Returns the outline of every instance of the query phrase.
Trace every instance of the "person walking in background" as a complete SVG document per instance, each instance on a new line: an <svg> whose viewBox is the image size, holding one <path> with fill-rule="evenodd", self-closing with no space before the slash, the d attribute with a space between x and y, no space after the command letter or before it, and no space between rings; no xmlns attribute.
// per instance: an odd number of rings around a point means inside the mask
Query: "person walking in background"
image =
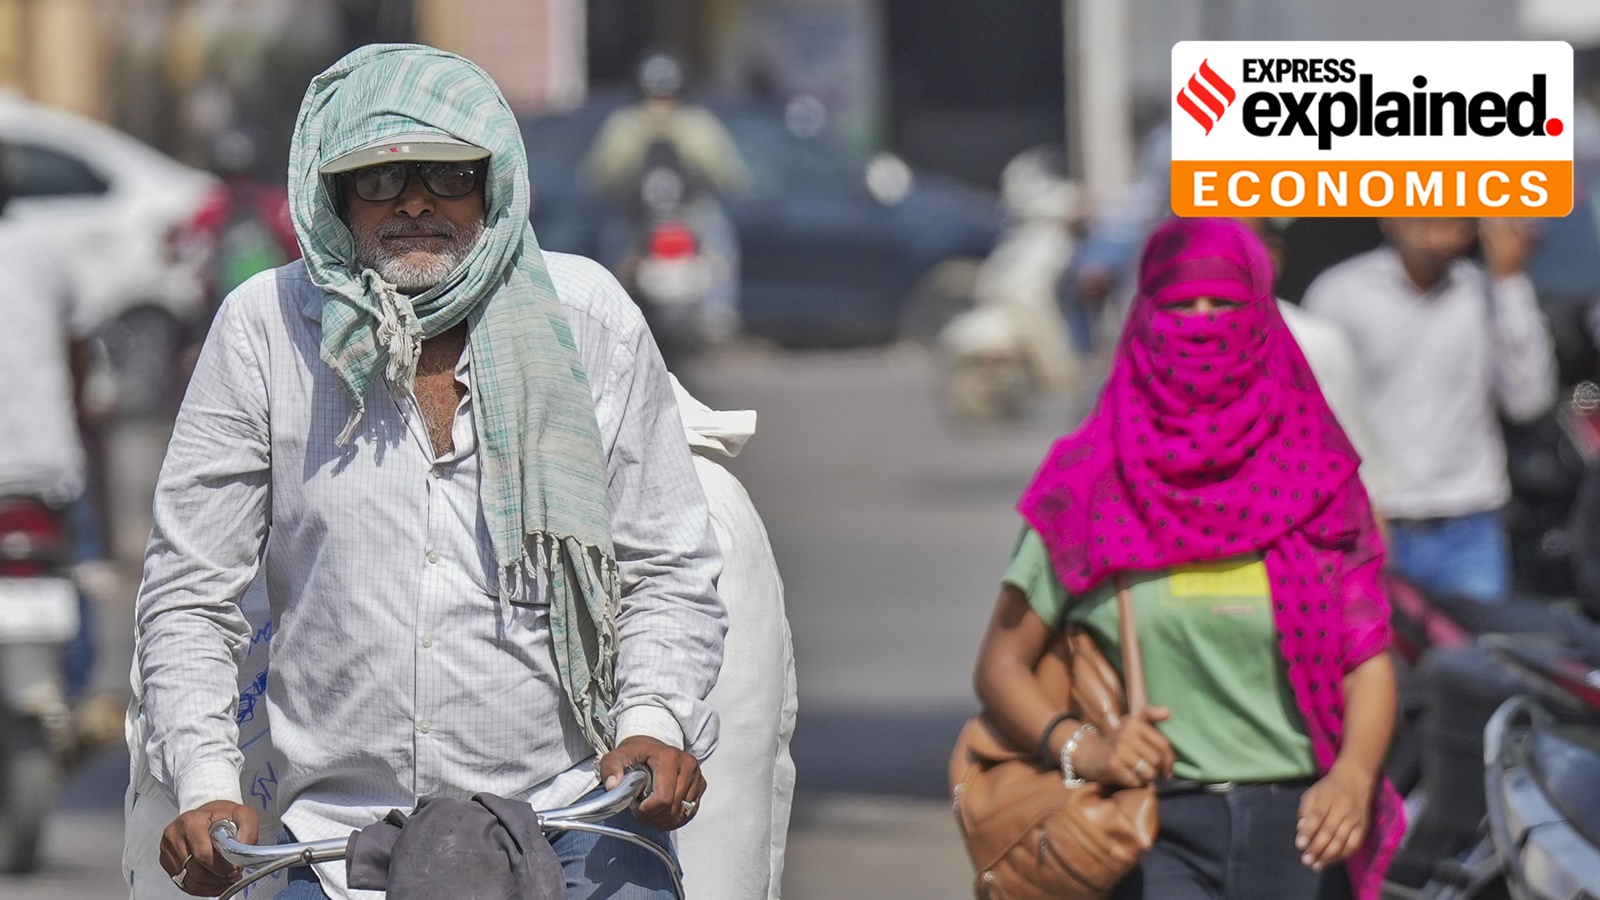
<svg viewBox="0 0 1600 900"><path fill-rule="evenodd" d="M719 717L721 736L717 753L703 764L706 778L718 788L707 794L696 819L673 834L684 870L685 890L695 900L779 900L795 779L794 762L789 750L798 708L792 639L784 607L783 586L762 519L744 488L717 460L734 458L756 431L756 413L752 410L715 411L694 398L673 379L678 406L724 560L717 591L727 607L729 624L720 676L707 701Z"/></svg>
<svg viewBox="0 0 1600 900"><path fill-rule="evenodd" d="M106 580L104 540L84 442L87 420L84 393L90 356L89 335L92 326L78 300L69 268L55 246L4 214L12 191L7 147L0 143L0 271L6 280L8 326L0 331L0 379L14 400L0 405L0 496L33 497L60 511L73 538L75 574L81 584ZM79 589L79 629L63 650L63 703L86 700L98 651L93 597ZM74 740L88 742L74 753L94 749L106 733L107 713L99 700L80 709ZM80 714L92 711L92 723Z"/></svg>
<svg viewBox="0 0 1600 900"><path fill-rule="evenodd" d="M0 269L6 280L8 322L0 332L0 374L15 402L0 404L0 494L31 494L61 507L80 496L86 484L86 461L78 426L88 359L87 338L91 323L83 316L66 262L52 244L4 213L12 196L8 148L0 143Z"/></svg>
<svg viewBox="0 0 1600 900"><path fill-rule="evenodd" d="M1316 279L1306 292L1304 307L1343 328L1355 349L1368 410L1395 471L1395 485L1376 495L1376 504L1388 521L1395 568L1427 589L1455 593L1491 602L1507 597L1511 584L1508 538L1501 510L1510 498L1506 451L1498 415L1529 423L1550 409L1556 397L1556 364L1549 332L1524 268L1537 236L1531 222L1487 218L1475 229L1472 219L1401 218L1382 221L1386 245L1333 267ZM1464 258L1476 232L1482 244L1485 267Z"/></svg>
<svg viewBox="0 0 1600 900"><path fill-rule="evenodd" d="M1339 326L1279 297L1277 306L1292 336L1306 358L1323 396L1361 458L1360 477L1370 497L1381 496L1395 484L1394 466L1377 434L1367 409L1354 348ZM1287 245L1277 224L1267 217L1238 219L1258 235L1267 249L1273 266L1275 288L1286 267Z"/></svg>
<svg viewBox="0 0 1600 900"><path fill-rule="evenodd" d="M1134 305L1098 408L1077 431L1057 442L1018 505L1027 524L1006 574L976 668L975 683L989 719L1016 747L1037 747L1069 776L1120 788L1156 784L1161 795L1158 841L1112 895L1119 900L1288 900L1375 899L1404 824L1399 798L1380 774L1395 715L1395 676L1388 657L1389 613L1380 578L1384 549L1357 473L1357 459L1272 300L1272 266L1258 237L1227 219L1172 219L1154 229L1143 253ZM1121 666L1116 584L1125 579L1132 598L1151 706L1110 733L1100 733L1047 700L1033 671L1060 629L1073 622L1087 627L1115 665Z"/></svg>
<svg viewBox="0 0 1600 900"><path fill-rule="evenodd" d="M292 137L289 193L304 260L250 279L223 302L199 359L160 473L137 613L137 681L130 751L173 791L178 814L158 848L161 867L186 894L214 897L238 872L213 849L207 830L217 819L234 819L244 842L257 841L257 811L241 801L236 657L254 638L238 601L262 569L274 628L265 697L273 749L283 761L273 785L287 840L339 839L423 798L496 794L549 809L615 785L630 764L648 764L654 788L636 807L607 821L659 844L694 816L706 784L698 765L717 743L716 717L703 700L717 677L726 617L714 587L722 563L663 363L636 307L596 262L539 250L528 220L527 156L516 121L494 81L465 59L415 44L357 49L311 81ZM662 860L616 837L570 831L551 839L571 898L669 898L675 893ZM291 874L284 900L350 896L343 865Z"/></svg>

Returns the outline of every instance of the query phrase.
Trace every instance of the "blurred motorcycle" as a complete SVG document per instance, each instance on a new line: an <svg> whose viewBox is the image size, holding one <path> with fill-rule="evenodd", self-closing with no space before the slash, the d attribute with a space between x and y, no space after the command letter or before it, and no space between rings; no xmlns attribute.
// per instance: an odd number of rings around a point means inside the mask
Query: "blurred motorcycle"
<svg viewBox="0 0 1600 900"><path fill-rule="evenodd" d="M936 341L943 368L943 397L946 410L956 418L974 420L1016 419L1025 416L1041 393L1068 390L1076 381L1082 362L1072 347L1056 297L1056 285L1074 249L1073 227L1080 211L1079 186L1066 177L1060 151L1043 146L1021 153L1002 172L1002 202L1011 221L997 246L980 266L974 288L974 306L951 320Z"/></svg>
<svg viewBox="0 0 1600 900"><path fill-rule="evenodd" d="M1431 879L1415 895L1423 900L1581 900L1600 890L1600 626L1569 609L1556 611L1565 626L1557 636L1497 635L1482 640L1487 652L1522 678L1525 688L1499 705L1483 730L1484 791L1487 809L1468 849L1433 866Z"/></svg>
<svg viewBox="0 0 1600 900"><path fill-rule="evenodd" d="M0 497L0 872L29 872L37 867L40 835L58 786L61 760L69 753L74 741L71 713L66 700L62 661L63 648L79 629L78 591L69 574L72 557L64 511L32 497Z"/></svg>
<svg viewBox="0 0 1600 900"><path fill-rule="evenodd" d="M1405 843L1389 867L1386 879L1395 891L1416 891L1435 877L1438 860L1451 859L1474 843L1487 806L1482 792L1484 727L1500 703L1530 688L1528 679L1485 649L1485 643L1506 635L1545 637L1560 633L1566 627L1555 605L1543 599L1521 599L1493 605L1465 597L1428 592L1400 576L1391 574L1385 585L1392 604L1393 639L1390 647L1399 677L1400 714L1384 772L1406 800L1408 825Z"/></svg>
<svg viewBox="0 0 1600 900"><path fill-rule="evenodd" d="M630 249L621 266L620 278L640 307L664 353L670 356L726 340L737 331L737 319L730 319L732 303L720 302L716 292L732 292L733 265L727 248L736 240L714 193L697 184L669 141L657 140L647 150L634 195L627 213Z"/></svg>

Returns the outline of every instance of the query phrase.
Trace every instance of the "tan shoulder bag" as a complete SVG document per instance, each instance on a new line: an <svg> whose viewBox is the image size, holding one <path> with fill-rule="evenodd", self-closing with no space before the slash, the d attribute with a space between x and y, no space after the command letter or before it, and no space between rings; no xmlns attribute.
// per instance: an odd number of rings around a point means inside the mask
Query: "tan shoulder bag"
<svg viewBox="0 0 1600 900"><path fill-rule="evenodd" d="M1111 790L1094 782L1068 789L1059 770L1044 767L1032 749L1017 749L981 714L968 722L958 738L949 765L955 815L977 873L974 889L978 900L1098 900L1107 896L1153 844L1158 830L1155 787ZM1127 710L1139 711L1148 703L1132 604L1124 578L1117 581L1122 650L1127 672L1127 704L1121 679L1088 632L1077 626L1067 627L1034 669L1041 686L1060 709L1070 710L1105 733L1115 730Z"/></svg>

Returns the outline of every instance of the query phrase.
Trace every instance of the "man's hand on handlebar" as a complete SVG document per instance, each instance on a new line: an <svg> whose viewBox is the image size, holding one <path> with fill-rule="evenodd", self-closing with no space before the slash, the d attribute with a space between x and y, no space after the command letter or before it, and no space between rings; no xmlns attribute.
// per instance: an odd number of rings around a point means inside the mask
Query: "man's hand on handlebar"
<svg viewBox="0 0 1600 900"><path fill-rule="evenodd" d="M640 820L662 830L672 830L687 824L693 817L707 785L698 761L690 754L650 737L634 736L624 740L601 760L599 774L606 789L613 789L628 767L635 764L647 764L652 774L652 792L633 809Z"/></svg>
<svg viewBox="0 0 1600 900"><path fill-rule="evenodd" d="M258 814L249 807L227 801L212 801L180 815L163 832L159 857L161 866L186 894L214 898L240 877L239 869L220 855L214 846L209 830L213 823L225 819L233 821L238 827L238 839L244 843L254 843L258 838Z"/></svg>

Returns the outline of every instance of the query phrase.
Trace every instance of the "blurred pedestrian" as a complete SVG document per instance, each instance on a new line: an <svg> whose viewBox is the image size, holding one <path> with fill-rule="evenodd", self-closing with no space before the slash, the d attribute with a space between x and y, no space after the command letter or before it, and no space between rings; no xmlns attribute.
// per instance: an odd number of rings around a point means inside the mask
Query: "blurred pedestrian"
<svg viewBox="0 0 1600 900"><path fill-rule="evenodd" d="M1057 297L1070 328L1075 349L1083 356L1112 342L1119 330L1134 290L1135 265L1144 240L1157 223L1170 215L1171 134L1165 106L1141 134L1133 182L1102 200L1087 222L1086 232L1057 285Z"/></svg>
<svg viewBox="0 0 1600 900"><path fill-rule="evenodd" d="M1272 301L1270 262L1258 238L1233 220L1173 219L1155 229L1141 259L1137 296L1097 412L1053 449L1018 506L1027 523L1007 572L977 666L976 685L991 722L1018 747L1036 748L1066 776L1120 788L1156 784L1160 798L1158 841L1112 896L1127 899L1378 897L1382 875L1401 834L1402 810L1380 770L1393 726L1396 684L1388 655L1388 605L1378 577L1384 553L1356 469L1357 459ZM1081 624L1121 667L1116 584L1125 581L1131 596L1152 707L1103 734L1048 701L1033 671L1061 628Z"/></svg>
<svg viewBox="0 0 1600 900"><path fill-rule="evenodd" d="M1395 479L1394 466L1376 432L1367 409L1354 348L1340 326L1279 297L1277 303L1278 309L1307 362L1327 403L1361 458L1360 477L1369 497L1378 496L1390 489ZM1263 217L1238 219L1258 235L1267 249L1273 266L1275 289L1286 268L1288 245L1277 223Z"/></svg>
<svg viewBox="0 0 1600 900"><path fill-rule="evenodd" d="M589 182L604 194L622 202L632 202L634 198L620 196L636 187L652 148L661 142L670 147L694 187L724 196L745 189L751 173L730 134L715 114L702 106L684 101L682 94L686 82L683 64L673 54L655 53L641 61L638 74L639 101L612 112L599 129L583 165Z"/></svg>
<svg viewBox="0 0 1600 900"><path fill-rule="evenodd" d="M257 138L243 128L235 127L220 133L211 143L210 170L222 179L227 198L214 263L214 304L258 272L278 267L300 256L290 217L287 193L281 184L270 183L258 177Z"/></svg>
<svg viewBox="0 0 1600 900"><path fill-rule="evenodd" d="M255 637L238 602L258 569L264 569L274 632L264 703L280 767L273 785L287 840L339 839L429 795L465 799L483 792L555 808L615 785L630 764L650 766L652 794L607 822L658 844L693 817L706 785L698 764L717 742L716 716L703 701L720 667L725 614L714 588L721 560L660 356L634 304L596 263L539 250L528 222L527 151L502 93L481 69L454 55L410 44L358 49L312 80L295 129L290 164L291 211L305 259L247 281L220 308L180 410L159 482L137 616L137 718L130 732L182 812L163 833L161 867L187 894L212 897L238 876L207 836L215 820L234 819L245 842L257 840L257 811L241 799L236 657ZM662 861L629 841L573 830L552 838L572 898L670 898L675 892ZM284 900L350 896L343 866L291 874Z"/></svg>
<svg viewBox="0 0 1600 900"><path fill-rule="evenodd" d="M1381 222L1387 244L1329 269L1314 281L1305 295L1305 308L1343 327L1356 352L1369 414L1396 471L1394 486L1374 495L1378 508L1388 520L1395 568L1426 588L1495 602L1509 594L1511 578L1508 538L1502 511L1511 494L1500 414L1516 422L1530 422L1549 410L1556 397L1556 364L1550 335L1524 267L1537 237L1531 222L1488 218L1475 228L1473 219L1399 218ZM1484 267L1465 258L1476 234L1482 242Z"/></svg>
<svg viewBox="0 0 1600 900"><path fill-rule="evenodd" d="M88 461L82 437L88 421L84 393L90 357L89 338L93 323L79 303L67 263L55 246L4 213L12 194L8 149L0 144L0 271L6 280L8 322L0 332L0 382L6 385L11 398L0 406L0 495L33 496L60 510L73 537L74 563L91 566L105 557L97 506L89 487ZM78 701L87 695L97 655L95 606L90 595L79 591L79 630L63 650L64 700Z"/></svg>
<svg viewBox="0 0 1600 900"><path fill-rule="evenodd" d="M707 700L719 717L721 734L717 753L704 763L706 778L718 788L705 796L697 819L675 833L688 895L696 900L779 900L796 769L789 748L798 708L792 639L784 607L783 587L764 524L743 485L717 461L735 457L755 432L756 414L753 410L714 411L693 397L674 379L678 407L725 563L717 590L727 607L729 623L720 675Z"/></svg>

